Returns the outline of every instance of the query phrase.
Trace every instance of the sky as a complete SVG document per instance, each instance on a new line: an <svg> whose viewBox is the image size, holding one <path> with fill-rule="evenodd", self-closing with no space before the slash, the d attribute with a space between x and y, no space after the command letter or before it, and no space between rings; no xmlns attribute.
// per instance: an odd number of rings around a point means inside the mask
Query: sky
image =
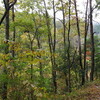
<svg viewBox="0 0 100 100"><path fill-rule="evenodd" d="M100 11L96 10L94 10L93 15L93 22L99 24L100 22ZM80 1L82 2L77 2L79 6L78 9L84 13L85 11L84 12L85 8L85 5L87 0L78 0L76 1ZM93 5L91 6L95 7L96 3L95 0L93 0L93 4L92 2ZM82 14L79 16L83 17L85 15ZM97 15L99 16L96 16Z"/></svg>
<svg viewBox="0 0 100 100"><path fill-rule="evenodd" d="M77 0L78 10L83 13L79 14L79 15L82 19L84 16L85 8L85 4L87 0ZM93 19L95 23L100 23L100 11L95 10L93 15ZM60 11L58 14L57 12L57 18L58 16L61 20L62 18L62 13ZM93 6L97 5L96 4L95 0L93 0ZM3 5L1 2L4 0L0 0L0 6L4 6ZM53 15L52 9L50 12L49 10L50 15ZM98 14L98 16L97 17L94 15Z"/></svg>
<svg viewBox="0 0 100 100"><path fill-rule="evenodd" d="M3 4L1 2L4 0L0 0L0 6Z"/></svg>
<svg viewBox="0 0 100 100"><path fill-rule="evenodd" d="M78 4L77 9L81 12L83 13L79 13L79 15L82 19L83 17L84 19L85 11L86 6L85 8L87 0L77 0L77 6ZM100 22L100 11L94 10L93 15L93 22L99 24ZM59 13L56 15L60 17L58 18L62 18L62 15L63 14ZM94 8L96 4L95 0L93 0L93 6ZM98 15L96 18L97 13Z"/></svg>

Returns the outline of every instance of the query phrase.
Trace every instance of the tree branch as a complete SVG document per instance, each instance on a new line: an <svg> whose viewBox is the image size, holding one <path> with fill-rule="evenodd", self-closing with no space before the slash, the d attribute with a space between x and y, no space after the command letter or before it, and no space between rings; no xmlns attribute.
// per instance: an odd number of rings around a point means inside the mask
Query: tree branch
<svg viewBox="0 0 100 100"><path fill-rule="evenodd" d="M6 9L0 21L0 25L1 25L7 14L11 7L14 6L17 1L18 0L14 0L14 2L12 2L9 6L9 8L6 7L6 3L5 0L3 0L5 5L5 9Z"/></svg>

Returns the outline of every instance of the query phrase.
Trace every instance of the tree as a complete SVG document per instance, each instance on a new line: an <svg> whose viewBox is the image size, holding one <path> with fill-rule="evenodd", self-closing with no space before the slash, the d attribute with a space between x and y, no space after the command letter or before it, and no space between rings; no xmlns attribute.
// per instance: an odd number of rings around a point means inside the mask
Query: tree
<svg viewBox="0 0 100 100"><path fill-rule="evenodd" d="M82 76L81 84L84 85L85 80L84 77L83 67L82 62L82 56L81 43L80 31L80 27L79 22L77 9L76 0L74 0L75 9L76 17L77 27L78 37L79 49L79 60L80 64L79 62L81 68Z"/></svg>
<svg viewBox="0 0 100 100"><path fill-rule="evenodd" d="M71 67L70 54L70 35L71 27L70 29L71 25L71 21L70 23L71 17L70 19L71 15L71 0L69 0L69 19L68 32L68 51L67 49L68 57L68 75L69 73L68 78L68 92L71 92L71 81L70 83L71 79Z"/></svg>
<svg viewBox="0 0 100 100"><path fill-rule="evenodd" d="M93 12L92 9L93 11L92 4L92 0L89 1L90 7L90 29L91 43L91 70L90 77L90 81L93 81L94 77L94 69L95 65L94 58L95 53L94 44L94 38L93 25L93 14L92 16Z"/></svg>
<svg viewBox="0 0 100 100"><path fill-rule="evenodd" d="M84 42L84 73L83 71L84 75L84 84L85 82L85 76L86 74L85 75L86 71L86 55L87 47L86 49L87 39L88 27L89 26L88 23L89 23L88 20L88 0L87 1L86 5L85 18L85 29Z"/></svg>
<svg viewBox="0 0 100 100"><path fill-rule="evenodd" d="M47 9L46 3L45 0L43 0L45 11L46 23L48 31L48 39L49 47L51 56L50 60L51 58L52 70L52 77L54 90L54 93L57 93L57 87L56 74L56 66L54 54L55 50L55 44L56 40L55 39L56 34L54 31L54 42L53 44L52 36L50 28L50 20L49 15ZM54 11L54 13L55 13L55 12ZM55 22L54 21L54 23L55 23ZM55 26L54 25L54 27L55 27Z"/></svg>
<svg viewBox="0 0 100 100"><path fill-rule="evenodd" d="M8 0L4 2L5 6L5 8L7 12L6 15L6 20L5 18L6 23L5 28L5 40L6 38L5 44L6 42L5 54L8 54L9 52L9 44L8 46L9 38L9 11L7 11L9 9L9 0ZM3 89L2 94L3 92L2 98L3 100L7 100L7 81L3 83ZM3 70L4 74L7 75L7 70L5 65L5 68Z"/></svg>

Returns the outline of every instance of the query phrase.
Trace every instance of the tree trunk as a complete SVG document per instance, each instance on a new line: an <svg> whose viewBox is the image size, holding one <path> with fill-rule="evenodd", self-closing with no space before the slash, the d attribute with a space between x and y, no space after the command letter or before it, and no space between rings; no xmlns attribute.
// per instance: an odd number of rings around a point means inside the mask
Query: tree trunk
<svg viewBox="0 0 100 100"><path fill-rule="evenodd" d="M6 20L5 18L6 23L5 27L6 25L5 32L6 30L5 35L5 36L6 42L5 40L6 45L5 50L5 54L8 54L9 52L9 44L8 46L9 38L9 10L6 15ZM7 79L3 84L3 88L2 95L3 93L2 98L3 100L7 100L7 83L8 85ZM6 4L6 11L9 7L9 0L6 0L5 4L6 2L5 6ZM5 66L3 71L5 75L7 76L7 68L6 67L8 66ZM6 77L6 78L7 78L8 77Z"/></svg>
<svg viewBox="0 0 100 100"><path fill-rule="evenodd" d="M66 70L67 70L69 66L67 67L66 67L67 65L67 61L66 63L67 57L66 58L67 51L66 38L66 28L65 15L64 5L62 0L61 1L62 10L63 20L63 39L64 53L64 59L63 57L64 61L64 65L66 68ZM66 81L66 90L68 93L68 76L67 72L63 74L67 75L66 76L65 83ZM70 70L69 69L69 71L70 71Z"/></svg>
<svg viewBox="0 0 100 100"><path fill-rule="evenodd" d="M71 26L70 22L71 12L71 0L69 0L69 19L68 32L68 48L67 52L68 58L68 92L71 92L71 84L70 79L71 81L71 75L70 71L71 67L70 56L70 30Z"/></svg>
<svg viewBox="0 0 100 100"><path fill-rule="evenodd" d="M43 63L39 62L40 70L40 75L42 79L43 77L43 73L42 64ZM41 49L41 45L40 42L41 44L39 36L37 34L37 44L39 49ZM40 54L39 59L41 59L41 55Z"/></svg>
<svg viewBox="0 0 100 100"><path fill-rule="evenodd" d="M52 36L50 26L50 20L47 9L45 0L43 0L45 9L45 11L46 17L45 15L46 19L46 23L48 31L48 40L49 46L51 57L50 56L52 67L52 79L54 91L54 93L57 93L57 87L56 74L56 67L54 54L55 49L54 51L55 47L53 46L56 44L53 44ZM57 35L53 35L55 36ZM54 37L54 38L55 38L56 37ZM55 41L55 40L54 39L54 41Z"/></svg>
<svg viewBox="0 0 100 100"><path fill-rule="evenodd" d="M14 45L16 36L15 37L16 33L15 26L13 26L13 43L14 41L13 45L12 56L15 57ZM15 17L14 6L12 8L12 20L14 24L15 21Z"/></svg>
<svg viewBox="0 0 100 100"><path fill-rule="evenodd" d="M81 47L81 43L80 30L79 22L77 9L76 0L74 0L74 3L76 16L77 27L78 37L79 49L79 63L81 70L82 77L81 78L81 85L84 85L85 81L84 75L84 71L82 63L82 55L81 51L82 53Z"/></svg>
<svg viewBox="0 0 100 100"><path fill-rule="evenodd" d="M95 64L94 59L95 52L94 45L94 38L93 25L93 17L92 12L93 14L92 7L92 0L89 1L90 5L90 29L91 43L91 70L90 77L90 81L93 81L94 77L94 68Z"/></svg>
<svg viewBox="0 0 100 100"><path fill-rule="evenodd" d="M86 7L85 18L85 30L84 43L84 73L83 71L84 77L84 84L85 82L86 70L86 46L87 38L88 26L88 19L87 15L88 11L88 0L87 1Z"/></svg>

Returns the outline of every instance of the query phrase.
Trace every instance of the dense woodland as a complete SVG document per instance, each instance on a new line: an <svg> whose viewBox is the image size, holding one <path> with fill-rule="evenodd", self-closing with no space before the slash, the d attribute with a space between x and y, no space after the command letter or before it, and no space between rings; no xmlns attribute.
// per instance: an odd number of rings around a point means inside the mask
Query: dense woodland
<svg viewBox="0 0 100 100"><path fill-rule="evenodd" d="M85 17L80 17L81 12L78 8L78 2L81 0L1 0L3 5L4 6L0 6L0 100L76 100L66 98L74 91L80 88L89 82L95 81L96 80L100 80L100 26L97 21L94 25L93 16L95 11L99 11L100 7L100 3L99 0L95 0L95 5L93 0L87 0L84 4L84 13L81 14ZM58 16L57 12L61 12L62 19ZM87 98L83 100L88 100ZM98 18L98 13L97 16ZM76 99L79 100L81 99Z"/></svg>

